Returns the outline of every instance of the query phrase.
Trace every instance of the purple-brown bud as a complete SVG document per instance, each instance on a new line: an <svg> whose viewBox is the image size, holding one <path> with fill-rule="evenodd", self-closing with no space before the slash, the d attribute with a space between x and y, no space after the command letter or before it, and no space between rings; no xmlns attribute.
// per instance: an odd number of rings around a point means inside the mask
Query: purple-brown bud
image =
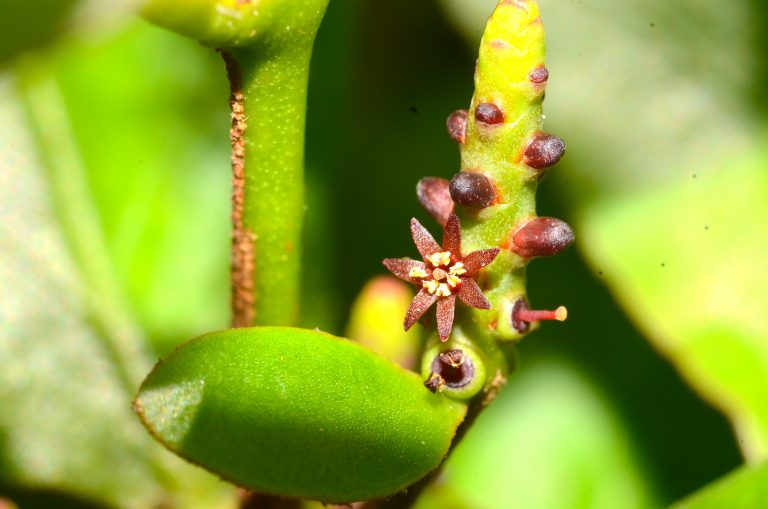
<svg viewBox="0 0 768 509"><path fill-rule="evenodd" d="M441 225L445 225L450 215L453 213L455 205L449 190L449 181L445 179L434 177L424 177L417 183L417 195L418 199L422 205L433 218Z"/></svg>
<svg viewBox="0 0 768 509"><path fill-rule="evenodd" d="M514 304L511 315L511 320L513 328L520 333L524 333L529 329L530 323L543 320L551 320L564 321L567 317L567 310L563 305L554 310L530 310L526 301L521 298Z"/></svg>
<svg viewBox="0 0 768 509"><path fill-rule="evenodd" d="M477 208L485 208L491 205L496 198L496 193L493 185L489 178L480 173L474 172L459 172L451 179L449 187L450 195L454 202L466 207Z"/></svg>
<svg viewBox="0 0 768 509"><path fill-rule="evenodd" d="M552 135L541 132L537 132L532 140L525 149L523 156L523 162L528 166L535 169L545 169L551 167L561 159L564 154L566 146L562 139Z"/></svg>
<svg viewBox="0 0 768 509"><path fill-rule="evenodd" d="M549 75L548 70L543 65L533 69L529 74L528 78L531 83L538 84L542 84L547 82Z"/></svg>
<svg viewBox="0 0 768 509"><path fill-rule="evenodd" d="M466 136L467 110L461 109L452 113L448 118L446 122L447 131L452 139L461 144L465 143Z"/></svg>
<svg viewBox="0 0 768 509"><path fill-rule="evenodd" d="M475 119L479 122L489 125L496 125L504 123L504 114L498 106L492 103L480 103L475 110Z"/></svg>
<svg viewBox="0 0 768 509"><path fill-rule="evenodd" d="M525 258L541 256L553 256L565 250L574 241L574 233L570 226L562 220L549 217L538 217L527 222L514 233L510 247L512 251Z"/></svg>

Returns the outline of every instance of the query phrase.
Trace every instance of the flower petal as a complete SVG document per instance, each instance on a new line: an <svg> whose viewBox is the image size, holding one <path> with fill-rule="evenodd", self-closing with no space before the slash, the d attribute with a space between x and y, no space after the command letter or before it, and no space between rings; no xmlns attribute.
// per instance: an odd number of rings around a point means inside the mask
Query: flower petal
<svg viewBox="0 0 768 509"><path fill-rule="evenodd" d="M443 237L442 248L444 251L448 251L461 258L461 238L460 223L459 219L455 214L451 214L446 223L443 230Z"/></svg>
<svg viewBox="0 0 768 509"><path fill-rule="evenodd" d="M491 309L491 304L483 294L476 282L470 278L464 278L463 283L458 293L459 298L467 305L480 309Z"/></svg>
<svg viewBox="0 0 768 509"><path fill-rule="evenodd" d="M411 230L413 241L422 257L425 261L428 256L437 252L441 251L441 247L437 243L430 233L414 218L411 221Z"/></svg>
<svg viewBox="0 0 768 509"><path fill-rule="evenodd" d="M444 226L451 214L453 213L455 205L450 195L449 188L449 181L445 179L434 177L424 177L417 183L417 195L421 204L440 225Z"/></svg>
<svg viewBox="0 0 768 509"><path fill-rule="evenodd" d="M431 294L422 288L415 296L406 312L404 323L404 330L409 330L419 319L435 301L437 299L437 295Z"/></svg>
<svg viewBox="0 0 768 509"><path fill-rule="evenodd" d="M437 318L437 328L440 339L444 342L447 340L450 335L454 318L456 295L451 295L451 296L439 299L437 303L437 310L436 314Z"/></svg>
<svg viewBox="0 0 768 509"><path fill-rule="evenodd" d="M420 261L409 259L403 259L389 258L383 260L383 265L392 273L399 278L412 283L418 283L419 279L411 277L409 274L412 268L419 268L426 271L426 267L424 263Z"/></svg>
<svg viewBox="0 0 768 509"><path fill-rule="evenodd" d="M468 275L472 276L480 269L491 263L500 252L500 248L494 248L485 250L475 251L464 257L463 262Z"/></svg>

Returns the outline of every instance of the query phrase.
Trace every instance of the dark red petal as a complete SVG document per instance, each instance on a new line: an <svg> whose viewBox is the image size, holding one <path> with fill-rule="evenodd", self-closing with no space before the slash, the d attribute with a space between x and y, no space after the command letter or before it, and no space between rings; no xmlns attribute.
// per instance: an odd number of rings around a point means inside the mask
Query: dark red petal
<svg viewBox="0 0 768 509"><path fill-rule="evenodd" d="M382 261L384 266L397 277L409 282L414 283L420 281L416 278L412 278L409 276L409 272L413 267L418 267L426 270L425 264L420 261L409 259L395 259L389 258Z"/></svg>
<svg viewBox="0 0 768 509"><path fill-rule="evenodd" d="M440 247L429 232L414 218L411 221L411 232L414 243L416 246L423 259L426 259L430 255L441 251Z"/></svg>
<svg viewBox="0 0 768 509"><path fill-rule="evenodd" d="M417 197L421 204L434 219L442 226L447 222L448 218L454 211L455 204L451 197L449 189L449 181L445 179L434 177L425 177L420 180L417 185Z"/></svg>
<svg viewBox="0 0 768 509"><path fill-rule="evenodd" d="M490 309L491 305L489 301L488 301L475 281L470 278L463 278L463 282L458 294L459 298L467 305L480 309Z"/></svg>
<svg viewBox="0 0 768 509"><path fill-rule="evenodd" d="M445 251L449 251L459 257L461 256L461 238L460 223L459 219L455 214L451 214L446 223L443 230L443 236L442 249Z"/></svg>
<svg viewBox="0 0 768 509"><path fill-rule="evenodd" d="M500 251L499 247L485 250L475 251L463 258L463 263L468 275L472 276L480 269L491 263L496 257Z"/></svg>
<svg viewBox="0 0 768 509"><path fill-rule="evenodd" d="M442 342L446 341L450 335L454 319L454 315L456 295L449 295L451 296L439 299L437 303L437 310L436 314L437 318L437 331Z"/></svg>
<svg viewBox="0 0 768 509"><path fill-rule="evenodd" d="M431 294L426 290L422 289L415 296L406 312L404 323L404 330L409 330L421 317L434 302L437 298L437 295Z"/></svg>

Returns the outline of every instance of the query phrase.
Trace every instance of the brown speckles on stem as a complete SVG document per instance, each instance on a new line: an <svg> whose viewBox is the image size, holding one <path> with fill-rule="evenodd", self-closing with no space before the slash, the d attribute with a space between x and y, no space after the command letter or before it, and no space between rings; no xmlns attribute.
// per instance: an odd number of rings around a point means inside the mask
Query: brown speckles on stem
<svg viewBox="0 0 768 509"><path fill-rule="evenodd" d="M230 129L232 176L232 212L231 217L233 225L232 240L231 275L232 293L231 302L233 327L243 327L252 326L255 321L255 303L256 299L255 278L255 246L256 236L254 232L245 227L243 219L245 199L245 131L247 127L244 106L244 98L239 66L230 55L222 51L231 87L230 103L232 124Z"/></svg>

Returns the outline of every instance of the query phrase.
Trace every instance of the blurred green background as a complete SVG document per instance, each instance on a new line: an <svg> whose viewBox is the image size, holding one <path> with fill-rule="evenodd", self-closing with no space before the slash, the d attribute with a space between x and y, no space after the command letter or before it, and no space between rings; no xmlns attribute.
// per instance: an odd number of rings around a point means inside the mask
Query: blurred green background
<svg viewBox="0 0 768 509"><path fill-rule="evenodd" d="M530 301L538 307L568 306L568 322L547 325L520 343L520 372L453 455L440 479L419 502L420 508L664 508L746 462L756 466L768 456L768 155L765 144L768 69L767 8L761 1L540 0L548 41L546 129L567 141L568 153L540 187L538 213L566 219L577 233L574 248L556 258L533 262L529 276ZM229 187L228 90L222 63L214 52L138 19L127 5L107 2L35 3L7 0L0 5L0 494L20 507L235 507L233 489L177 459L147 437L130 410L130 398L154 361L191 336L228 326ZM427 220L415 197L415 182L425 174L450 178L459 168L458 150L445 132L444 120L452 110L468 106L477 41L496 0L388 1L332 0L317 40L310 81L307 138L307 197L303 325L342 334L354 298L368 279L384 272L380 259L414 252L406 227L411 216ZM768 507L768 493L753 506Z"/></svg>

